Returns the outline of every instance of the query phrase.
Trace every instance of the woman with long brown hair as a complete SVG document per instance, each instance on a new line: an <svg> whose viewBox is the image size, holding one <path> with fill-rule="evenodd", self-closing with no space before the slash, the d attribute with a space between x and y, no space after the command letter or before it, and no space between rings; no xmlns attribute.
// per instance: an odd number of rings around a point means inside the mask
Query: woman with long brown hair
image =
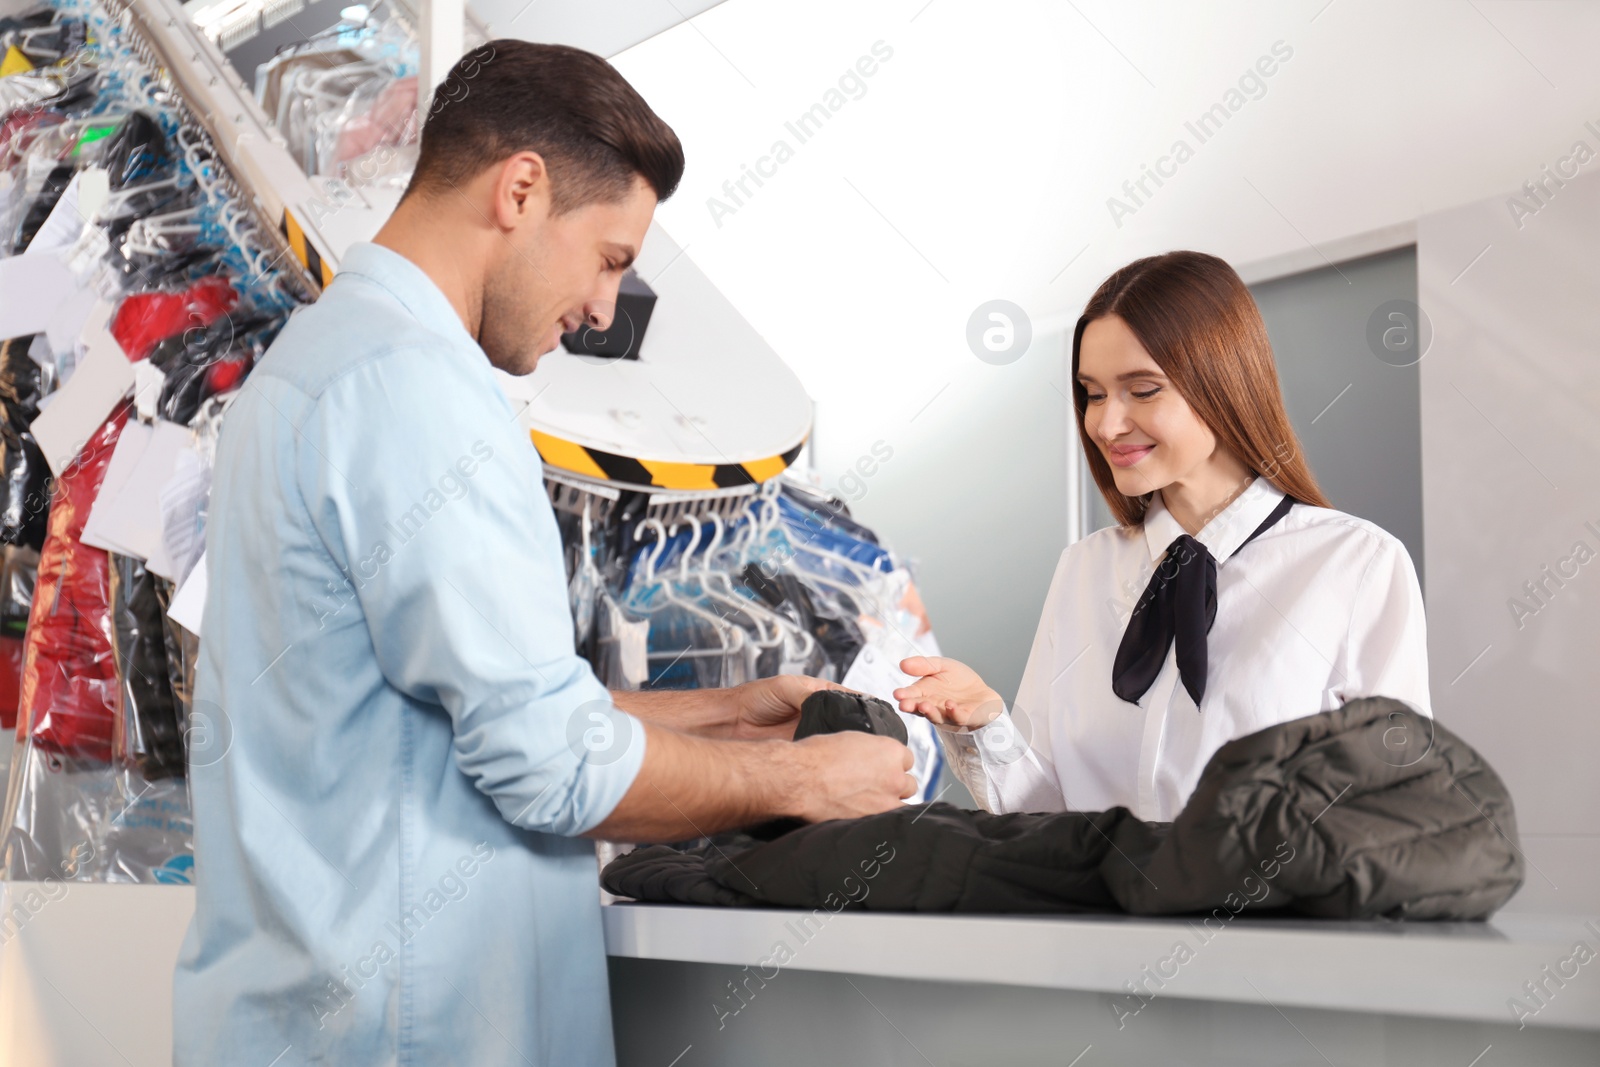
<svg viewBox="0 0 1600 1067"><path fill-rule="evenodd" d="M1210 755L1226 741L1368 695L1394 696L1431 715L1422 598L1411 560L1399 540L1367 521L1331 509L1305 462L1284 408L1268 334L1248 289L1227 263L1203 253L1180 251L1135 261L1110 276L1089 301L1074 333L1072 367L1078 431L1092 474L1118 523L1068 546L1058 564L1016 702L1011 708L968 667L948 658L912 658L901 667L919 680L895 693L901 708L935 722L957 773L986 811L1102 810L1121 804L1145 819L1170 820L1181 810Z"/></svg>

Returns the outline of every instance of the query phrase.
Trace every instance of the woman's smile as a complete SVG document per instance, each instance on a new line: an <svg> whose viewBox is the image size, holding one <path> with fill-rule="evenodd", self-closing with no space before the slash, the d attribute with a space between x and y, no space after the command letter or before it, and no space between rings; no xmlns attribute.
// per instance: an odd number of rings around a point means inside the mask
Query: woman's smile
<svg viewBox="0 0 1600 1067"><path fill-rule="evenodd" d="M1154 449L1154 444L1145 445L1114 445L1106 446L1105 451L1108 461L1115 466L1123 468L1131 467L1138 463Z"/></svg>

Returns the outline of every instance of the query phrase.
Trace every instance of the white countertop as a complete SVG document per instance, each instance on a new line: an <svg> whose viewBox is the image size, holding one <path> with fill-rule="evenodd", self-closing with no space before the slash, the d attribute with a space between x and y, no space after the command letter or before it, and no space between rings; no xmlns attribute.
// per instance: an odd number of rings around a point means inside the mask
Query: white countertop
<svg viewBox="0 0 1600 1067"><path fill-rule="evenodd" d="M1127 994L1129 981L1174 997L1515 1023L1508 999L1517 997L1538 1010L1526 1024L1600 1029L1600 916L1588 928L1583 917L1504 914L1487 923L1395 923L1235 918L1206 931L1197 920L1093 916L994 916L816 912L809 927L799 923L812 912L619 903L603 908L608 954L618 957L774 967L915 979L989 983ZM1542 979L1545 966L1568 975L1562 987L1549 978L1544 1006L1529 997L1523 983ZM1572 958L1580 940L1598 955L1585 965ZM773 953L780 941L793 956L785 963ZM1188 947L1185 960L1174 949L1180 941Z"/></svg>

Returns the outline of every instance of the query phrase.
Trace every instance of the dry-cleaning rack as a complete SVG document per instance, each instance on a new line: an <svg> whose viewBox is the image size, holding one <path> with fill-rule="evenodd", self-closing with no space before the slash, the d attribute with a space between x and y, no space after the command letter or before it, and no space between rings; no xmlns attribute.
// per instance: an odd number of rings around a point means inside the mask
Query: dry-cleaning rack
<svg viewBox="0 0 1600 1067"><path fill-rule="evenodd" d="M666 510L729 508L790 465L810 430L810 403L797 377L658 223L652 225L635 267L660 295L639 359L598 366L590 358L554 352L542 362L522 422L549 469L567 476L567 486L610 487L659 495ZM235 189L285 248L282 259L300 264L313 292L330 281L342 253L352 243L370 238L393 208L394 194L356 188L338 179L305 175L222 51L195 27L177 0L106 0L159 64L233 177ZM424 0L415 6L426 68L448 63L440 45L439 23L463 21L460 0Z"/></svg>
<svg viewBox="0 0 1600 1067"><path fill-rule="evenodd" d="M247 285L278 284L291 299L302 302L314 299L319 289L302 265L292 254L270 218L262 213L260 198L248 194L234 176L233 161L218 142L214 125L193 106L175 72L178 68L140 7L162 0L98 0L111 24L119 31L117 43L146 67L145 78L137 87L152 106L175 113L181 126L179 144L198 187L214 201L219 198L231 208L229 234L258 272L258 276L242 279ZM175 22L182 18L181 14L172 16Z"/></svg>

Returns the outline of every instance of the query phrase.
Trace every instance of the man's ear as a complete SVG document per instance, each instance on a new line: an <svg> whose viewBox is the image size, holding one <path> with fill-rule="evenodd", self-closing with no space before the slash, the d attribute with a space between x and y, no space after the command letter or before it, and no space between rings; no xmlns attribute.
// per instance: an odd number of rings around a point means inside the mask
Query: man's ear
<svg viewBox="0 0 1600 1067"><path fill-rule="evenodd" d="M544 160L537 152L525 151L511 156L501 164L493 189L493 205L492 218L503 230L510 231L532 222L541 222L549 215L550 201L550 180Z"/></svg>

